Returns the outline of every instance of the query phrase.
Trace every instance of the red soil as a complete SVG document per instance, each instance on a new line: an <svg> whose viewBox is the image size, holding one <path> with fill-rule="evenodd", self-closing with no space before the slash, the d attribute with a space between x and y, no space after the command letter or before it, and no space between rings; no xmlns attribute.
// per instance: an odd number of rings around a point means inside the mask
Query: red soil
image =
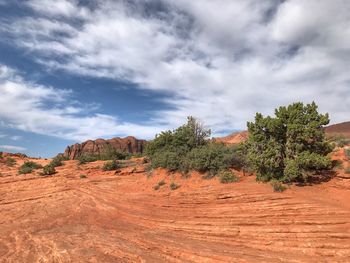
<svg viewBox="0 0 350 263"><path fill-rule="evenodd" d="M135 159L132 166L121 169L120 173L101 171L102 161L78 166L77 161L66 161L65 165L57 168L58 173L51 177L42 177L36 172L30 175L17 175L18 165L25 161L17 157L18 164L10 169L4 163L0 163L0 262L7 262L350 262L350 176L339 170L336 176L330 181L311 186L300 187L294 186L282 193L274 193L268 184L256 183L253 176L244 177L237 172L241 178L240 182L226 185L220 184L217 178L206 180L202 179L200 174L195 173L189 178L182 178L180 174L169 174L163 170L155 170L152 176L148 176L140 159ZM350 167L343 150L339 150L333 158L344 160L343 167ZM158 190L152 188L163 178L167 183ZM176 190L170 190L169 185L173 181L182 186ZM50 160L35 160L45 165ZM79 178L82 174L87 175L86 179Z"/></svg>

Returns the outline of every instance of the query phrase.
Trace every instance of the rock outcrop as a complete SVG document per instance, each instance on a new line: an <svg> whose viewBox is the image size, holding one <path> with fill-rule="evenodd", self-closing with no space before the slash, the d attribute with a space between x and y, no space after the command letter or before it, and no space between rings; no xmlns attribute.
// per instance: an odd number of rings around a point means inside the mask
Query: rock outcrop
<svg viewBox="0 0 350 263"><path fill-rule="evenodd" d="M337 124L331 125L325 128L325 130L326 134L331 135L341 136L343 137L350 138L350 120L349 122L345 122Z"/></svg>
<svg viewBox="0 0 350 263"><path fill-rule="evenodd" d="M105 139L89 140L80 144L78 143L67 147L63 155L64 157L68 157L70 159L76 159L84 155L94 155L101 154L107 147L111 147L119 151L133 154L138 153L143 153L144 147L147 141L137 139L131 136L124 138L118 138L118 137L106 140Z"/></svg>
<svg viewBox="0 0 350 263"><path fill-rule="evenodd" d="M236 132L224 137L213 138L217 142L222 142L226 144L238 144L247 140L248 136L248 131L243 131L241 132Z"/></svg>

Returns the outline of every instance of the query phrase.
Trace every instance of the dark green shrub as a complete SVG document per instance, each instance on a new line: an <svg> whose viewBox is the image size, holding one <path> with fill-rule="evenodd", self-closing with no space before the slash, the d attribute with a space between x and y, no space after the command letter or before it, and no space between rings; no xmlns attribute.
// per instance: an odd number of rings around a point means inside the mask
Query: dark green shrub
<svg viewBox="0 0 350 263"><path fill-rule="evenodd" d="M221 143L211 142L207 144L194 149L188 153L187 157L189 164L190 169L199 171L200 172L204 172L208 171L215 176L220 170L224 170L228 168L232 165L233 153L233 149L228 147Z"/></svg>
<svg viewBox="0 0 350 263"><path fill-rule="evenodd" d="M36 163L32 161L28 161L26 162L22 165L20 167L18 172L20 173L18 174L27 174L32 172L33 170L42 168L42 166L41 165Z"/></svg>
<svg viewBox="0 0 350 263"><path fill-rule="evenodd" d="M14 166L16 164L16 160L14 158L8 157L6 159L6 165L10 167Z"/></svg>
<svg viewBox="0 0 350 263"><path fill-rule="evenodd" d="M43 167L43 170L42 175L52 175L56 173L55 167L50 165L47 165Z"/></svg>
<svg viewBox="0 0 350 263"><path fill-rule="evenodd" d="M83 179L87 178L87 175L82 174L79 176L82 180Z"/></svg>
<svg viewBox="0 0 350 263"><path fill-rule="evenodd" d="M34 168L28 167L20 167L18 171L19 174L27 174L32 173L33 169Z"/></svg>
<svg viewBox="0 0 350 263"><path fill-rule="evenodd" d="M53 158L49 165L53 167L58 167L63 165L63 161L69 160L68 159L68 158L61 155L58 155L60 156L55 156L57 157Z"/></svg>
<svg viewBox="0 0 350 263"><path fill-rule="evenodd" d="M175 183L173 181L170 185L170 189L173 190L175 190L179 188L181 186Z"/></svg>
<svg viewBox="0 0 350 263"><path fill-rule="evenodd" d="M161 186L165 185L166 184L164 180L162 180L158 182L153 188L155 190L159 190Z"/></svg>
<svg viewBox="0 0 350 263"><path fill-rule="evenodd" d="M188 117L187 123L172 131L163 132L146 145L146 153L151 161L151 165L153 168L160 167L165 168L171 171L180 171L183 175L187 175L190 170L196 170L202 172L208 172L212 175L218 174L218 171L226 169L233 164L234 148L226 146L223 143L209 142L210 130L205 129L194 117ZM237 158L236 163L240 162Z"/></svg>
<svg viewBox="0 0 350 263"><path fill-rule="evenodd" d="M101 159L100 158L98 155L84 155L82 156L81 156L78 158L79 164L85 164L90 162L94 162Z"/></svg>
<svg viewBox="0 0 350 263"><path fill-rule="evenodd" d="M264 117L261 113L256 113L255 122L248 122L249 137L245 145L249 162L254 169L257 175L257 180L264 181L276 180L286 182L307 180L315 171L331 169L332 162L328 155L334 149L325 138L324 126L329 123L329 118L328 114L319 114L317 110L317 106L314 102L311 104L295 103L286 107L281 107L275 110L275 117Z"/></svg>
<svg viewBox="0 0 350 263"><path fill-rule="evenodd" d="M239 181L239 177L236 176L236 175L229 171L221 171L219 174L220 182L225 184L230 183L237 182Z"/></svg>
<svg viewBox="0 0 350 263"><path fill-rule="evenodd" d="M0 159L4 158L3 157L3 152L0 152Z"/></svg>
<svg viewBox="0 0 350 263"><path fill-rule="evenodd" d="M115 170L119 168L119 166L116 160L113 160L105 162L105 164L103 166L103 170L106 171L110 171Z"/></svg>
<svg viewBox="0 0 350 263"><path fill-rule="evenodd" d="M166 184L164 180L162 180L157 183L159 184L157 185L162 186Z"/></svg>
<svg viewBox="0 0 350 263"><path fill-rule="evenodd" d="M287 189L281 182L273 180L272 182L271 180L271 185L274 191L277 192L282 192L286 190Z"/></svg>
<svg viewBox="0 0 350 263"><path fill-rule="evenodd" d="M187 154L193 149L201 146L207 144L207 141L210 135L210 130L206 130L194 117L188 117L187 123L172 131L166 131L156 136L154 140L148 143L147 143L145 151L152 163L152 168L161 167L166 168L172 171L178 170L181 171L188 172Z"/></svg>
<svg viewBox="0 0 350 263"><path fill-rule="evenodd" d="M98 157L101 160L123 160L130 159L131 155L131 154L124 152L120 151L116 149L111 145L107 144L103 149L101 153Z"/></svg>

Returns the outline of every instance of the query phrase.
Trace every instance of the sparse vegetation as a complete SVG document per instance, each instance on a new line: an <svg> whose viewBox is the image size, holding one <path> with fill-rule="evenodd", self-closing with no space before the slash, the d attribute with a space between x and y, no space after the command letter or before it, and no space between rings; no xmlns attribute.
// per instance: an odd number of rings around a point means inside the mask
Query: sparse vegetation
<svg viewBox="0 0 350 263"><path fill-rule="evenodd" d="M271 185L274 191L277 192L282 192L286 190L287 189L286 186L284 186L282 182L274 180L272 180L271 183Z"/></svg>
<svg viewBox="0 0 350 263"><path fill-rule="evenodd" d="M233 148L228 147L221 143L211 142L210 143L209 138L211 131L207 129L194 118L192 117L188 117L187 123L172 131L163 132L152 141L147 144L146 149L146 153L151 161L151 166L154 168L159 167L166 168L171 171L179 171L186 175L191 170L196 170L204 173L205 172L215 175L221 170L226 169L232 165Z"/></svg>
<svg viewBox="0 0 350 263"><path fill-rule="evenodd" d="M339 169L337 170L342 169L344 168L343 165L343 161L341 160L334 160L332 163L332 165L334 169Z"/></svg>
<svg viewBox="0 0 350 263"><path fill-rule="evenodd" d="M257 180L264 181L276 180L281 182L306 181L317 171L331 169L332 163L328 155L332 151L332 147L329 142L325 140L325 133L323 127L329 123L329 119L328 114L319 114L317 110L317 106L314 102L311 104L296 103L275 110L275 117L264 117L261 113L256 113L255 122L248 122L249 137L245 145L249 162L253 167L257 175Z"/></svg>
<svg viewBox="0 0 350 263"><path fill-rule="evenodd" d="M60 156L55 156L57 157L53 158L49 165L53 167L58 167L63 165L63 161L69 160L68 159L68 158L61 155L58 155Z"/></svg>
<svg viewBox="0 0 350 263"><path fill-rule="evenodd" d="M97 159L100 160L123 160L130 159L131 155L131 154L124 152L122 152L118 150L111 146L112 145L107 144L107 146L105 146L101 154L99 155L97 155Z"/></svg>
<svg viewBox="0 0 350 263"><path fill-rule="evenodd" d="M170 189L173 190L175 190L179 188L181 186L179 185L174 182L173 181L170 185Z"/></svg>
<svg viewBox="0 0 350 263"><path fill-rule="evenodd" d="M18 174L27 174L32 172L33 170L42 168L43 167L39 164L32 161L28 161L26 162L22 165L20 167L18 172L20 173Z"/></svg>
<svg viewBox="0 0 350 263"><path fill-rule="evenodd" d="M49 164L49 165L44 166L43 169L42 175L52 175L56 173L55 167Z"/></svg>
<svg viewBox="0 0 350 263"><path fill-rule="evenodd" d="M154 169L153 168L151 165L147 165L145 168L146 174L147 174L147 178L151 177L153 174Z"/></svg>
<svg viewBox="0 0 350 263"><path fill-rule="evenodd" d="M15 159L11 157L7 157L5 162L7 166L11 167L15 165L16 164L16 160Z"/></svg>
<svg viewBox="0 0 350 263"><path fill-rule="evenodd" d="M342 147L346 146L350 144L350 139L346 138L343 136L337 135L332 136L328 137L330 142L331 143L336 147Z"/></svg>
<svg viewBox="0 0 350 263"><path fill-rule="evenodd" d="M229 171L221 171L219 174L219 178L221 183L225 184L230 183L237 182L239 181L239 177L238 177L233 173Z"/></svg>
<svg viewBox="0 0 350 263"><path fill-rule="evenodd" d="M162 180L158 182L153 188L155 190L159 190L161 186L165 185L166 184L164 180Z"/></svg>
<svg viewBox="0 0 350 263"><path fill-rule="evenodd" d="M85 154L81 156L78 158L79 164L85 164L90 162L94 162L100 160L125 160L130 159L131 155L131 154L119 151L114 148L110 145L107 145L104 149L101 154Z"/></svg>
<svg viewBox="0 0 350 263"><path fill-rule="evenodd" d="M111 171L115 170L119 168L119 166L116 160L113 160L105 162L105 164L104 164L102 169L105 171Z"/></svg>
<svg viewBox="0 0 350 263"><path fill-rule="evenodd" d="M345 149L345 154L348 159L350 158L350 149Z"/></svg>
<svg viewBox="0 0 350 263"><path fill-rule="evenodd" d="M84 155L78 158L79 164L85 164L90 162L94 162L101 159L99 157L98 155Z"/></svg>
<svg viewBox="0 0 350 263"><path fill-rule="evenodd" d="M83 174L82 173L79 177L82 179L88 178L87 177L87 175Z"/></svg>
<svg viewBox="0 0 350 263"><path fill-rule="evenodd" d="M166 184L164 180L162 180L157 183L159 184L157 185L162 186Z"/></svg>

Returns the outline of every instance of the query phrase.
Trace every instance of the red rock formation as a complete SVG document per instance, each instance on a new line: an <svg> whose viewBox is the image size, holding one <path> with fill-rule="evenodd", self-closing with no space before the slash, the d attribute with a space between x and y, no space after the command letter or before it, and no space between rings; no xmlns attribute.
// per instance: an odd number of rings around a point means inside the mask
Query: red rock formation
<svg viewBox="0 0 350 263"><path fill-rule="evenodd" d="M214 138L214 140L218 142L222 142L226 144L238 144L244 141L248 138L248 131L244 131L240 132L236 132L224 137Z"/></svg>
<svg viewBox="0 0 350 263"><path fill-rule="evenodd" d="M329 135L333 135L342 136L348 138L350 138L350 120L349 122L345 122L337 124L331 125L325 128L326 133Z"/></svg>
<svg viewBox="0 0 350 263"><path fill-rule="evenodd" d="M107 140L102 139L98 139L94 141L93 140L89 140L80 144L75 144L67 147L63 155L64 156L70 159L76 159L83 155L87 155L100 154L107 148L105 147L111 147L115 149L123 152L132 153L142 153L146 142L145 140L139 140L131 136L124 138L114 138Z"/></svg>

